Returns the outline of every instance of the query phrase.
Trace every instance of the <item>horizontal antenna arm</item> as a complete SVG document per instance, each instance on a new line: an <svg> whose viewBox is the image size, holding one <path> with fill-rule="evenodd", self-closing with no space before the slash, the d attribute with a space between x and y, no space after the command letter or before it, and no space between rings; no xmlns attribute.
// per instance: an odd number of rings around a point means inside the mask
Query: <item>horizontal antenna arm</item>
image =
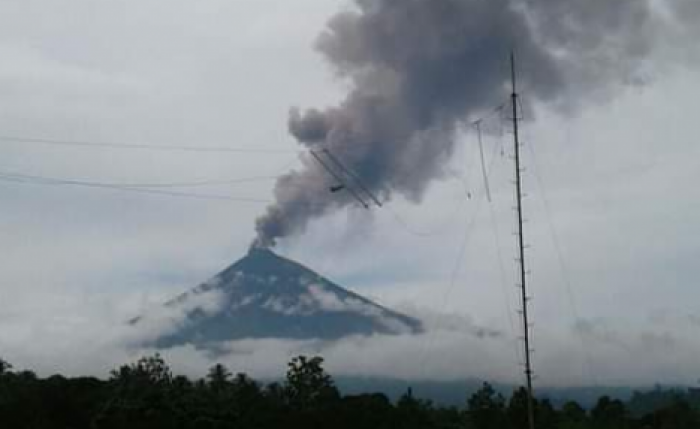
<svg viewBox="0 0 700 429"><path fill-rule="evenodd" d="M369 209L369 205L350 187L346 186L345 181L334 171L330 167L317 153L312 150L311 149L310 153L323 168L336 180L344 186L350 193L365 209Z"/></svg>
<svg viewBox="0 0 700 429"><path fill-rule="evenodd" d="M328 158L340 169L352 179L358 186L378 207L382 207L382 203L364 184L360 177L348 168L343 165L328 149L323 149Z"/></svg>

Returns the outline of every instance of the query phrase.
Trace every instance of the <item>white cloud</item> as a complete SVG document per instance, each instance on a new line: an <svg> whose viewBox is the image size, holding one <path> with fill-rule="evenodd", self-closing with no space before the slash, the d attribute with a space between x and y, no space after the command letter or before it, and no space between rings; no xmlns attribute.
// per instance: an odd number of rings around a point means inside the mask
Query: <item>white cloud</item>
<svg viewBox="0 0 700 429"><path fill-rule="evenodd" d="M131 335L128 339L129 343L135 345L142 344L177 331L188 323L188 317L194 312L200 312L205 316L210 316L223 311L226 303L224 292L219 289L204 289L200 288L186 293L164 305L155 305L140 315L137 322L127 331Z"/></svg>
<svg viewBox="0 0 700 429"><path fill-rule="evenodd" d="M524 141L534 147L573 291L574 310L560 270L530 158L526 150L527 227L532 275L537 370L543 383L584 384L596 373L602 381L639 382L695 381L698 369L697 303L699 194L695 122L698 70L675 69L573 119L537 109L537 121L524 123ZM171 145L261 146L296 150L286 133L288 107L331 105L343 90L310 45L337 4L314 0L303 8L287 0L197 3L148 0L125 8L122 3L77 1L68 4L26 0L0 3L0 93L0 134ZM44 373L100 374L143 353L126 347L131 334L123 322L184 291L245 254L260 207L59 187L45 188L2 183L0 187L0 228L3 268L0 272L0 351L18 367L32 367ZM491 181L507 285L503 288L488 204L476 209L481 179L473 138L467 137L450 170L466 171L466 187L476 197L463 203L465 186L454 180L434 185L422 206L394 200L389 210L353 210L317 222L302 238L284 243L280 251L344 285L390 306L417 305L431 328L424 336L360 338L329 345L270 342L232 343L231 367L260 373L283 371L291 354L316 350L327 355L330 368L339 372L442 377L470 376L516 380L519 372L506 310L517 306L512 273L511 163L499 155ZM160 182L234 178L278 174L296 155L191 154L53 148L3 142L0 170L105 181ZM201 373L210 362L206 355L190 348L168 353L178 368ZM217 187L206 192L266 198L271 182L235 187ZM456 258L467 223L476 218L463 258ZM577 318L596 321L588 331L570 331ZM685 18L694 20L695 0L684 0ZM354 307L320 296L321 304L331 308ZM663 325L649 320L649 313L671 314ZM667 56L690 55L680 42L674 51ZM416 231L438 231L421 237Z"/></svg>

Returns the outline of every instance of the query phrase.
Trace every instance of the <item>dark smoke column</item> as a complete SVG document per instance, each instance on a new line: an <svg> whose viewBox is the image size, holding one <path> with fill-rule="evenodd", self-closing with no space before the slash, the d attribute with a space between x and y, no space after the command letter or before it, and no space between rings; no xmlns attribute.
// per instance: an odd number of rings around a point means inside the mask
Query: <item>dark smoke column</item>
<svg viewBox="0 0 700 429"><path fill-rule="evenodd" d="M339 73L350 81L353 89L337 107L323 111L292 109L289 120L289 131L305 149L327 148L363 179L365 185L385 201L397 193L418 203L431 180L444 176L444 168L453 153L457 126L475 114L494 107L507 99L508 53L515 47L519 53L522 85L530 101L559 101L574 93L579 95L629 80L631 71L650 51L652 18L647 0L355 0L357 10L335 15L317 41L317 47ZM275 202L256 222L257 237L254 246L272 247L278 239L302 232L310 220L355 203L344 193L330 195L327 190L333 183L322 169L304 157L302 169L281 177L275 187Z"/></svg>

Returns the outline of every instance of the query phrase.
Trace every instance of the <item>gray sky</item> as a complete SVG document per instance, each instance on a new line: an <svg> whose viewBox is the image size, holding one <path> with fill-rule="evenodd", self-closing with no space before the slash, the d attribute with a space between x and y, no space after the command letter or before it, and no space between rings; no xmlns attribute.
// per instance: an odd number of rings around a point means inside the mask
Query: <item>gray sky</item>
<svg viewBox="0 0 700 429"><path fill-rule="evenodd" d="M274 153L211 153L52 146L0 141L0 172L115 183L166 183L276 176L298 166L296 142L286 133L289 107L330 107L344 96L348 84L333 73L312 45L330 16L349 5L343 2L266 0L52 2L27 0L0 2L0 136L175 146L270 148ZM652 66L643 83L601 97L572 116L538 104L528 109L524 132L525 148L527 233L531 251L537 373L542 384L694 382L700 373L700 297L698 275L700 201L697 136L694 132L700 74L694 62L676 63L668 59L693 55L677 43L648 57ZM52 372L101 374L141 353L124 347L123 321L206 279L243 255L254 236L254 221L266 204L196 199L64 186L43 186L0 182L0 247L4 260L0 274L0 354L17 366ZM370 214L354 208L314 221L304 234L281 242L278 251L311 267L344 286L402 310L424 316L436 328L434 335L354 340L321 349L335 372L447 378L473 376L518 381L516 347L507 311L516 307L510 159L500 156L501 138L485 139L494 203L484 201L475 136L462 136L447 179L433 184L421 205L396 199L385 209ZM259 374L282 370L290 353L318 349L318 345L264 342L231 345L230 367ZM201 194L272 200L273 179L230 185L175 190ZM211 362L194 350L182 349L167 356L183 371L200 372ZM496 338L478 338L479 327L503 333Z"/></svg>

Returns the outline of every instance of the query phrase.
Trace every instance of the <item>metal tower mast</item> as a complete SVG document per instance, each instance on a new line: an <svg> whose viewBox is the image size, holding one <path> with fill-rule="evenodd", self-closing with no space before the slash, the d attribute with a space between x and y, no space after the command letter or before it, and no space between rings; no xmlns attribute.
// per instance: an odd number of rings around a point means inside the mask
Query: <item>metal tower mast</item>
<svg viewBox="0 0 700 429"><path fill-rule="evenodd" d="M527 397L528 425L529 429L535 429L534 414L533 383L532 382L533 374L531 358L530 335L530 325L528 311L528 303L530 299L527 294L526 279L527 275L525 261L525 249L523 227L522 186L519 132L518 101L515 60L515 55L511 52L511 66L512 92L511 96L514 143L515 173L517 208L518 232L518 260L520 268L519 272L520 276L520 285L522 305L522 319L524 335L523 337L525 364L525 373L527 385Z"/></svg>

